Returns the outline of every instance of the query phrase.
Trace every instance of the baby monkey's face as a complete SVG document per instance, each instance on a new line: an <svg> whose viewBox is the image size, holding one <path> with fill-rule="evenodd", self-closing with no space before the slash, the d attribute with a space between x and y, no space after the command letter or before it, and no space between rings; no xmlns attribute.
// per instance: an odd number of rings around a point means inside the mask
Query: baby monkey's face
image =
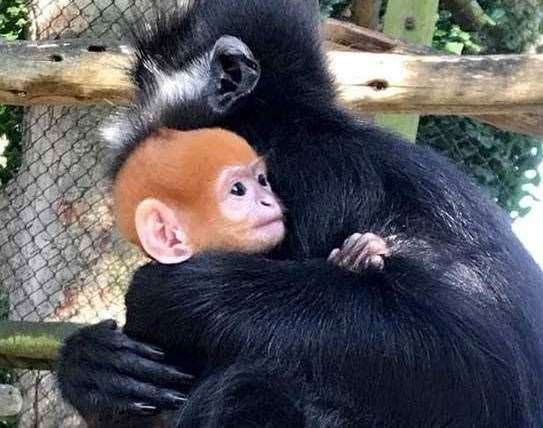
<svg viewBox="0 0 543 428"><path fill-rule="evenodd" d="M219 210L223 217L232 225L231 229L233 240L242 243L244 252L260 253L277 246L283 239L285 235L285 228L282 204L271 188L267 178L265 162L260 158L249 165L229 166L222 170L217 181L217 197Z"/></svg>

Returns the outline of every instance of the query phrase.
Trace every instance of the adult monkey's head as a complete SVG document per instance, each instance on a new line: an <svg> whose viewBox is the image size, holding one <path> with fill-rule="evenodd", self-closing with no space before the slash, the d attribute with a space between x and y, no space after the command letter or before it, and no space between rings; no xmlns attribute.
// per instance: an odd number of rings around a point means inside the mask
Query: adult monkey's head
<svg viewBox="0 0 543 428"><path fill-rule="evenodd" d="M102 134L112 150L111 159L111 172L114 177L134 149L150 135L162 128L185 130L205 128L210 124L218 123L226 116L232 113L255 88L261 76L259 64L246 44L236 37L225 35L218 38L211 49L187 61L181 69L171 69L152 56L147 56L139 61L134 78L141 87L136 93L136 103L130 107L119 110L102 130Z"/></svg>
<svg viewBox="0 0 543 428"><path fill-rule="evenodd" d="M133 44L136 60L130 74L135 86L135 94L129 107L120 108L102 133L112 149L109 155L112 175L116 173L137 145L159 129L166 128L184 131L217 127L230 130L245 138L258 149L261 140L272 142L269 135L281 121L291 124L292 107L313 109L329 102L335 97L335 91L323 57L320 52L318 0L290 0L281 3L283 10L277 14L277 5L274 1L246 0L239 5L243 10L233 10L231 2L223 0L191 0L188 7L167 8L168 1L161 2L158 17L145 25L134 26Z"/></svg>

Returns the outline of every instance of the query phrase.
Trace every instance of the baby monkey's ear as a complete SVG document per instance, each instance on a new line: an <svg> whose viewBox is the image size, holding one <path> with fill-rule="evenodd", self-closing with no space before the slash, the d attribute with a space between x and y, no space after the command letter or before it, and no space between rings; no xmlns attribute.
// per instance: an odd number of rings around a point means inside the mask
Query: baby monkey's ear
<svg viewBox="0 0 543 428"><path fill-rule="evenodd" d="M189 245L185 227L176 216L174 210L164 203L157 199L149 198L139 203L135 212L135 223L136 229L140 243L143 249L150 257L163 264L174 264L183 262L192 257L194 252L190 245Z"/></svg>

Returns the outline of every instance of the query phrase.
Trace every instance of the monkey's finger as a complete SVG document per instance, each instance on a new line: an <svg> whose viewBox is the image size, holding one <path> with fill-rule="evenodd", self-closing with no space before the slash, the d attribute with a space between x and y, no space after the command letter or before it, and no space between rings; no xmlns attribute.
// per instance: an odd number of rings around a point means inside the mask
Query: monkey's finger
<svg viewBox="0 0 543 428"><path fill-rule="evenodd" d="M94 420L94 418L98 416L98 418L95 422L100 426L103 424L108 425L109 421L101 420L102 416L95 409L103 409L117 413L124 413L128 412L130 415L149 416L157 414L162 410L156 406L143 402L135 402L131 397L119 396L115 395L105 399L102 393L97 393L96 389L91 391L87 391L81 395L80 395L85 403L91 403L90 408L83 407L78 409L82 415L87 421Z"/></svg>
<svg viewBox="0 0 543 428"><path fill-rule="evenodd" d="M337 264L339 260L340 251L339 248L334 248L336 249L333 249L328 258L327 261L331 263Z"/></svg>
<svg viewBox="0 0 543 428"><path fill-rule="evenodd" d="M130 351L140 356L151 360L160 361L165 358L165 352L159 348L148 344L132 340L125 335L123 338L122 348Z"/></svg>
<svg viewBox="0 0 543 428"><path fill-rule="evenodd" d="M145 358L157 361L160 361L164 359L165 355L164 351L157 347L141 342L134 340L129 337L116 327L117 325L115 321L111 320L106 320L95 327L94 331L99 330L108 332L103 335L99 335L93 334L92 338L93 342L113 351L117 351L122 350L131 352ZM83 331L83 337L85 337L84 328Z"/></svg>
<svg viewBox="0 0 543 428"><path fill-rule="evenodd" d="M183 405L188 399L187 395L170 389L162 389L147 383L134 380L119 379L120 384L117 384L115 391L111 391L112 395L114 392L116 396L125 397L126 403L143 411L148 411L152 412L152 407L163 410L176 409Z"/></svg>
<svg viewBox="0 0 543 428"><path fill-rule="evenodd" d="M134 402L130 397L118 396L112 396L111 399L106 400L103 395L94 391L90 392L86 392L83 396L86 403L92 403L92 409L82 408L78 409L86 421L94 420L94 418L98 416L96 423L99 424L95 426L107 425L109 421L104 421L99 413L97 414L96 409L107 409L108 411L113 411L116 413L129 413L130 415L145 416L151 416L159 413L162 410L157 407L144 402Z"/></svg>
<svg viewBox="0 0 543 428"><path fill-rule="evenodd" d="M115 374L110 378L114 381L109 384L105 382L102 386L102 396L114 398L116 407L121 404L117 400L125 401L125 404L135 405L143 411L152 411L151 407L155 407L162 410L169 409L176 409L182 405L187 401L187 394L167 388L161 388L157 385ZM137 406L138 402L141 405Z"/></svg>
<svg viewBox="0 0 543 428"><path fill-rule="evenodd" d="M81 329L78 334L82 340L88 343L92 342L106 349L114 350L127 350L133 352L146 358L158 360L163 359L165 355L162 350L153 346L140 342L131 339L118 328L116 320L105 320L93 326L89 326Z"/></svg>
<svg viewBox="0 0 543 428"><path fill-rule="evenodd" d="M151 416L156 414L160 412L156 406L149 405L149 404L141 402L127 402L126 405L130 413L137 414L143 416Z"/></svg>
<svg viewBox="0 0 543 428"><path fill-rule="evenodd" d="M186 389L191 386L194 382L195 377L190 374L182 372L171 366L148 359L142 358L136 355L123 355L118 358L118 363L114 364L116 368L120 373L124 373L134 378L142 381L151 383L155 385Z"/></svg>
<svg viewBox="0 0 543 428"><path fill-rule="evenodd" d="M380 270L384 269L384 260L383 256L376 254L370 254L366 252L360 255L353 264L352 269L357 272L370 268Z"/></svg>
<svg viewBox="0 0 543 428"><path fill-rule="evenodd" d="M76 402L82 406L75 406L84 416L94 416L97 409L104 409L126 411L132 414L149 415L159 411L179 408L187 399L187 394L170 388L164 388L145 382L115 371L100 372L91 366L87 368L89 376L87 383L64 384L64 391L77 398Z"/></svg>
<svg viewBox="0 0 543 428"><path fill-rule="evenodd" d="M180 371L170 365L164 364L164 354L161 350L146 344L135 341L119 330L108 331L106 335L93 336L95 347L92 355L88 355L88 364L97 367L97 372L100 372L100 365L105 363L103 359L95 358L102 353L117 373L122 373L129 377L163 386L182 387L191 386L194 380L194 375ZM80 359L87 356L83 355Z"/></svg>
<svg viewBox="0 0 543 428"><path fill-rule="evenodd" d="M368 255L366 251L361 251L356 257L354 261L352 262L351 266L351 270L356 271L354 272L359 272L367 267Z"/></svg>
<svg viewBox="0 0 543 428"><path fill-rule="evenodd" d="M362 237L363 235L359 233L354 233L354 234L350 236L345 240L341 249L342 253L350 253L354 246L356 246L358 242Z"/></svg>
<svg viewBox="0 0 543 428"><path fill-rule="evenodd" d="M384 268L385 263L384 256L379 255L376 255L369 257L366 263L368 266L378 270L383 270Z"/></svg>
<svg viewBox="0 0 543 428"><path fill-rule="evenodd" d="M387 244L385 240L378 237L374 238L376 239L371 239L367 244L365 250L369 255L380 255L378 256L386 257L390 255L390 249Z"/></svg>
<svg viewBox="0 0 543 428"><path fill-rule="evenodd" d="M366 249L370 240L366 235L362 235L358 234L358 236L350 242L348 247L341 253L343 253L342 262L341 262L343 266L348 268L353 266L358 257L362 254L367 254Z"/></svg>
<svg viewBox="0 0 543 428"><path fill-rule="evenodd" d="M377 269L384 269L384 257L390 256L390 249L384 239L379 236L372 233L366 233L359 238L356 244L352 249L350 253L345 255L343 263L345 267L354 271L357 272L370 267Z"/></svg>

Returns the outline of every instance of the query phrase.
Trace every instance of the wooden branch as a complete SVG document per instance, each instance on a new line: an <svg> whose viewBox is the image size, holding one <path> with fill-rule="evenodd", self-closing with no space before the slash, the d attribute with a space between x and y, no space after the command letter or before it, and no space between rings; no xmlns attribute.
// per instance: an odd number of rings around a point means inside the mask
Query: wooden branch
<svg viewBox="0 0 543 428"><path fill-rule="evenodd" d="M543 111L543 82L539 82L537 70L543 70L543 55L504 55L468 57L464 56L418 56L353 52L332 52L330 56L332 69L341 87L341 92L344 100L360 110L377 112L451 114L465 115L476 112L499 114L505 111L518 113Z"/></svg>
<svg viewBox="0 0 543 428"><path fill-rule="evenodd" d="M543 64L543 55L515 55L462 57L456 56L421 56L356 52L333 52L329 54L332 68L346 100L361 110L372 112L419 112L437 114L467 114L481 111L495 114L503 112L532 112L543 109L543 83L536 77ZM130 99L132 87L125 73L126 67L130 64L131 58L126 47L104 47L106 52L89 52L88 45L65 41L57 43L7 43L0 46L0 53L6 60L0 68L0 102L25 105L44 104L126 103Z"/></svg>
<svg viewBox="0 0 543 428"><path fill-rule="evenodd" d="M436 53L436 51L428 47L411 44L405 42L388 36L381 33L346 22L333 19L328 19L323 27L324 36L328 41L349 47L350 49L364 52L387 53L414 54L427 55Z"/></svg>
<svg viewBox="0 0 543 428"><path fill-rule="evenodd" d="M524 60L533 66L540 63L539 56L519 56L503 57L503 61L485 57L464 57L464 76L456 76L465 80L456 82L457 92L453 92L443 84L451 66L442 69L442 60L448 61L448 57L434 57L423 60L414 57L402 64L410 66L410 71L415 73L415 62L422 73L418 80L411 76L409 82L401 82L397 57L372 56L362 52L354 64L349 60L349 65L362 74L357 82L343 81L345 74L334 61L345 63L345 59L338 60L337 52L332 52L333 68L341 73L337 80L351 102L363 111L401 112L406 111L428 114L457 113L479 118L478 113L491 113L490 117L480 119L504 129L536 135L543 135L543 120L537 120L538 112L543 111L543 99L539 98L536 103L526 106L526 99L518 104L513 89L528 86L533 99L540 90L541 83L537 82L537 69L531 69L531 78L525 82L520 81L518 70ZM54 42L18 42L0 43L0 103L22 105L45 104L126 104L131 97L132 85L124 72L131 62L130 48L124 45L99 43L77 39ZM329 19L325 28L329 40L351 49L355 48L377 52L387 52L405 54L428 55L432 50L408 44L356 26ZM475 79L488 86L468 95L468 103L461 95L473 86L472 75L485 61L495 64L498 71L510 66L517 70L515 77L504 72L499 80L504 86L497 85L497 79L485 72L485 78ZM514 96L498 106L487 104L487 94L498 95L505 89ZM434 99L441 98L438 104L428 104L426 91L431 92ZM384 90L376 90L385 79L390 86ZM401 105L414 98L416 102L411 106ZM431 76L431 84L427 85L424 76ZM397 78L388 80L394 70ZM411 89L415 91L411 96L406 92ZM532 113L524 115L527 110ZM405 69L403 75L407 77Z"/></svg>
<svg viewBox="0 0 543 428"><path fill-rule="evenodd" d="M38 369L45 370L49 370L53 367L63 340L83 325L78 324L61 322L35 322L13 321L0 321L0 367L5 368Z"/></svg>
<svg viewBox="0 0 543 428"><path fill-rule="evenodd" d="M383 52L403 54L425 55L438 54L439 52L434 49L407 43L401 40L395 39L374 31L370 30L351 24L332 19L329 19L324 26L326 36L328 40L338 43L351 49L360 50L370 52ZM508 113L504 114L498 114L486 115L470 114L469 116L474 119L489 124L507 131L515 132L539 137L543 135L543 113L525 113L517 114Z"/></svg>
<svg viewBox="0 0 543 428"><path fill-rule="evenodd" d="M504 130L537 137L543 137L543 115L540 113L521 113L523 114L497 115L485 115L471 116L472 118L491 125L497 128Z"/></svg>
<svg viewBox="0 0 543 428"><path fill-rule="evenodd" d="M5 104L24 105L47 104L84 104L107 103L115 104L126 103L132 88L125 71L130 64L129 49L121 45L106 46L88 41L76 40L62 41L0 43L0 57L2 61L0 68L0 102Z"/></svg>

